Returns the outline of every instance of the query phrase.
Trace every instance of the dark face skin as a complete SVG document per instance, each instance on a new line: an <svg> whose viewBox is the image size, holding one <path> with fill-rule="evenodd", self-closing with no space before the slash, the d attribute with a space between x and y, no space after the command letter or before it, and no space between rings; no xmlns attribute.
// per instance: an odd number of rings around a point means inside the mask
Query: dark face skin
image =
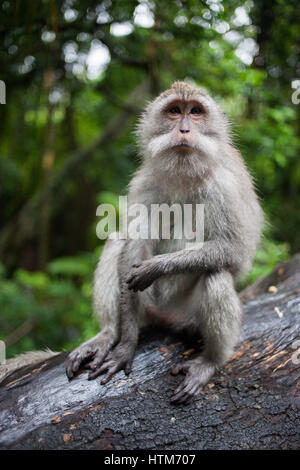
<svg viewBox="0 0 300 470"><path fill-rule="evenodd" d="M191 152L194 148L193 142L194 140L194 135L198 132L198 128L197 124L202 120L205 112L202 104L195 100L185 101L178 99L176 99L168 104L164 110L168 119L173 122L176 130L176 141L173 147L183 152Z"/></svg>

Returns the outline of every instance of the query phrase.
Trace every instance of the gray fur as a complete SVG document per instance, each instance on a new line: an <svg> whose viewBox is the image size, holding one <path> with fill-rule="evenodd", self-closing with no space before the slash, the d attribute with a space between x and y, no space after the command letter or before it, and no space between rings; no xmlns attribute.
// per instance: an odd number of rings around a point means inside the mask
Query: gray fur
<svg viewBox="0 0 300 470"><path fill-rule="evenodd" d="M0 383L8 376L14 372L25 367L40 363L60 353L52 351L50 349L46 349L45 351L41 350L35 351L29 351L25 353L20 354L12 358L7 360L4 364L0 366Z"/></svg>
<svg viewBox="0 0 300 470"><path fill-rule="evenodd" d="M97 336L81 346L70 355L67 374L72 378L83 362L88 360L91 370L90 379L108 371L101 383L106 383L117 370L124 369L126 374L130 372L140 326L153 321L153 311L156 321L168 322L176 330L189 329L203 336L205 347L202 355L177 367L173 373L184 372L185 378L176 391L172 399L173 403L182 403L195 396L216 371L231 355L238 340L242 311L234 286L235 280L250 269L259 242L263 220L263 214L256 196L251 178L239 153L230 143L229 124L225 115L212 98L202 91L182 82L176 82L172 87L149 104L138 125L137 134L143 162L129 185L129 204L142 203L150 209L151 204L174 203L205 204L205 238L203 246L186 249L184 240L108 240L95 275L94 304L102 330ZM182 113L169 116L169 105L176 98L180 103ZM192 114L190 100L197 101L202 107L202 114ZM188 139L189 148L173 147L177 142L181 142Z"/></svg>

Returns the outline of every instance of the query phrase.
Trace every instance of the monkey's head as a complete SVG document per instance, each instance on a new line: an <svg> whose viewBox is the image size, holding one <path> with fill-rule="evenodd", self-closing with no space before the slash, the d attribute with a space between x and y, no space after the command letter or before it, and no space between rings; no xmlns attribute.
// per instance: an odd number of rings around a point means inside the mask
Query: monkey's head
<svg viewBox="0 0 300 470"><path fill-rule="evenodd" d="M198 166L202 164L207 166L209 161L217 158L220 144L229 141L228 132L229 125L226 116L217 103L205 92L184 82L175 82L170 89L166 90L148 105L139 122L137 132L142 154L146 158L160 160L160 165L164 161L173 167L178 163L189 162Z"/></svg>

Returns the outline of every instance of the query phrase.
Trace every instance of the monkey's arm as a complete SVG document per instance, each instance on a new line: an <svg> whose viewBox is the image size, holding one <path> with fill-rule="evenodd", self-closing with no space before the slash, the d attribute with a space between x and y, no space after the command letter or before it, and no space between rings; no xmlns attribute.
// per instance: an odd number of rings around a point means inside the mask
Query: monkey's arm
<svg viewBox="0 0 300 470"><path fill-rule="evenodd" d="M142 291L151 285L155 280L164 275L175 274L187 272L214 272L227 270L234 274L238 272L245 258L246 248L245 243L249 227L246 227L238 205L233 203L233 198L225 195L224 192L218 192L216 190L205 205L205 209L206 236L208 240L201 244L195 243L194 247L190 246L179 251L162 254L153 257L141 263L136 263L133 267L127 279L128 288L134 291Z"/></svg>
<svg viewBox="0 0 300 470"><path fill-rule="evenodd" d="M240 257L242 249L242 244L236 241L234 243L220 239L217 240L205 242L201 248L197 249L185 249L175 252L155 256L139 264L134 264L129 276L126 281L129 289L135 291L142 291L151 285L157 279L163 275L174 274L186 272L214 272L228 269L231 273L237 271L240 262Z"/></svg>
<svg viewBox="0 0 300 470"><path fill-rule="evenodd" d="M129 240L126 243L120 256L118 269L119 275L120 294L119 301L119 343L109 353L99 368L93 372L92 379L106 372L106 376L102 379L101 383L104 384L108 382L117 371L124 369L126 376L130 373L132 363L137 345L139 332L137 315L139 307L139 297L129 290L125 280L132 263L137 262L142 262L149 253L146 245L143 241Z"/></svg>

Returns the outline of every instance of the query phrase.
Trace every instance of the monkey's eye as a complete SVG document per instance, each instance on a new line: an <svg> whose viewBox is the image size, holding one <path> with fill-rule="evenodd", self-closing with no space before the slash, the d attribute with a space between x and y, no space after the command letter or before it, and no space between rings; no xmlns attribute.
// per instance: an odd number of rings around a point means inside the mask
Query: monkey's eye
<svg viewBox="0 0 300 470"><path fill-rule="evenodd" d="M172 114L181 114L181 111L179 107L177 106L173 106L175 107L170 108L168 112Z"/></svg>
<svg viewBox="0 0 300 470"><path fill-rule="evenodd" d="M190 113L193 114L202 114L203 111L201 107L197 106L195 106L191 109Z"/></svg>

